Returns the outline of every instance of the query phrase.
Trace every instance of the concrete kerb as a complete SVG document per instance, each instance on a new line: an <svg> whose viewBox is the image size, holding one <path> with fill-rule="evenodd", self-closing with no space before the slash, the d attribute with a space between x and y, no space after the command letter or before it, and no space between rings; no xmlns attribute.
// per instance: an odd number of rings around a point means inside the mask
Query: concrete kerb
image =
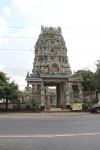
<svg viewBox="0 0 100 150"><path fill-rule="evenodd" d="M0 116L3 116L1 115L6 116L39 116L37 117L42 116L52 116L50 117L55 116L78 116L91 115L91 113L89 112L83 112L85 113L81 112L77 112L63 113L46 113L40 112L42 113L0 113Z"/></svg>

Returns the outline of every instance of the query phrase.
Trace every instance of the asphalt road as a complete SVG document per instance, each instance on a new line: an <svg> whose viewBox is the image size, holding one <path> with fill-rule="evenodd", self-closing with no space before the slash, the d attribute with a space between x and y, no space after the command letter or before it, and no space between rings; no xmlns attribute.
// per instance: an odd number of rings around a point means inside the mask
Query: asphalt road
<svg viewBox="0 0 100 150"><path fill-rule="evenodd" d="M92 114L88 113L85 115L86 114L74 115L75 114L69 115L59 115L61 114L53 115L45 115L41 114L36 115L28 114L12 114L14 115L8 114L0 114L0 150L29 150L34 149L39 150L51 150L49 149L56 150L64 150L62 149L71 150L100 150L100 114Z"/></svg>

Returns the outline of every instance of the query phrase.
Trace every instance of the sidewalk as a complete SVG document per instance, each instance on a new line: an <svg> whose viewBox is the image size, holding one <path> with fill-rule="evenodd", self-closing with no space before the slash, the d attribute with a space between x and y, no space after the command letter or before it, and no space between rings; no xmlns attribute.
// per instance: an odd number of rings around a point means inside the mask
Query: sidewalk
<svg viewBox="0 0 100 150"><path fill-rule="evenodd" d="M0 113L0 116L52 116L50 117L55 116L78 116L91 115L91 113L89 112L74 112L60 113L43 113L45 112L37 113L20 113L17 112L13 113Z"/></svg>

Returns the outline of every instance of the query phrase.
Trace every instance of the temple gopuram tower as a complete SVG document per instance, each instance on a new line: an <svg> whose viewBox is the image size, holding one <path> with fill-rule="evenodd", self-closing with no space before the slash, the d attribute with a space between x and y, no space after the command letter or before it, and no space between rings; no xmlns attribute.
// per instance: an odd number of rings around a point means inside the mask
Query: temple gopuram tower
<svg viewBox="0 0 100 150"><path fill-rule="evenodd" d="M30 100L34 95L35 100L37 100L41 101L41 106L45 106L45 108L49 110L50 108L50 94L49 96L47 91L46 93L46 87L51 86L56 86L57 96L57 100L56 107L59 107L64 106L70 104L70 95L71 85L72 87L73 83L76 83L77 86L78 84L81 90L81 86L82 78L76 78L78 79L72 78L71 77L72 73L70 67L67 54L67 48L66 48L64 39L62 35L61 28L59 27L55 28L51 27L45 27L41 26L41 33L35 45L35 56L33 66L32 74L27 73L26 79L27 83L26 91L26 101L30 101ZM30 89L29 84L33 85L32 86L32 92L30 95ZM83 96L81 95L80 95L81 97Z"/></svg>

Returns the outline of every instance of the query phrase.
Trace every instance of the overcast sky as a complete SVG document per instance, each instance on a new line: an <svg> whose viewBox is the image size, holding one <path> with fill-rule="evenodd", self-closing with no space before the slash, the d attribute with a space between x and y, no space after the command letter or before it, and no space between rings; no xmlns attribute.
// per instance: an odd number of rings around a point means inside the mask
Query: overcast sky
<svg viewBox="0 0 100 150"><path fill-rule="evenodd" d="M31 74L32 72L34 56L34 46L36 42L41 31L41 25L47 26L51 26L55 27L60 26L62 29L62 34L66 43L66 46L68 50L68 56L70 65L72 72L77 70L86 68L88 67L91 71L95 72L96 68L95 64L96 60L99 60L100 54L100 0L0 0L0 71L5 72L10 79L10 81L15 80L15 82L19 84L19 89L23 91L27 83L26 84L25 78L28 70Z"/></svg>

